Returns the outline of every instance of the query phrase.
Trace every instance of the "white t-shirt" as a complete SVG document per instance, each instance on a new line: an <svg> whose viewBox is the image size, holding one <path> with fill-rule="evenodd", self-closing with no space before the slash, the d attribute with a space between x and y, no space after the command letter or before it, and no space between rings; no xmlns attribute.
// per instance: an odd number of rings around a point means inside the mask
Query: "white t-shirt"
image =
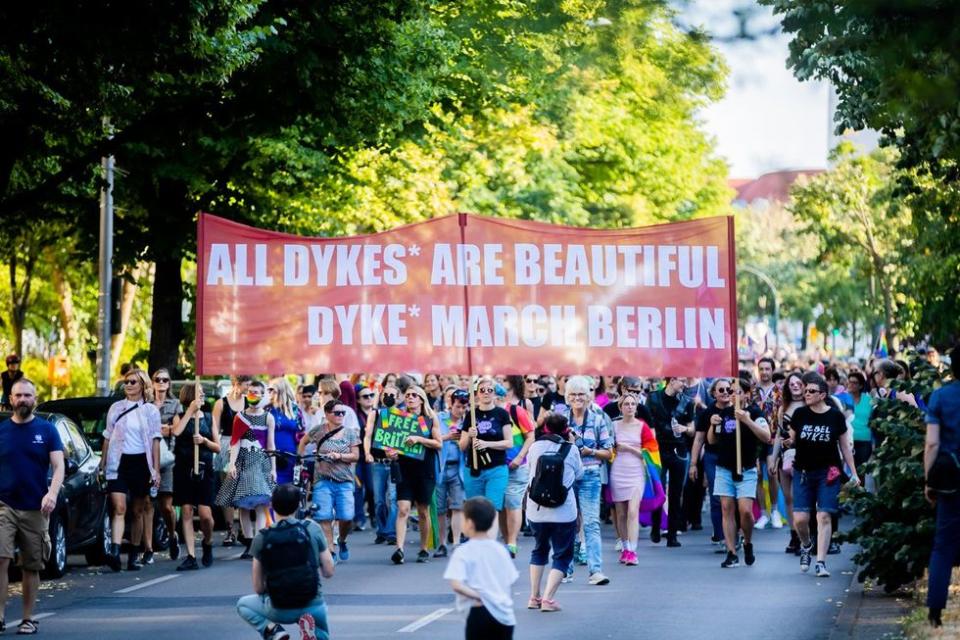
<svg viewBox="0 0 960 640"><path fill-rule="evenodd" d="M447 580L457 580L479 593L485 608L500 623L507 626L516 626L511 587L517 581L519 575L505 547L496 541L485 538L474 538L455 548L443 576ZM457 609L462 610L469 607L473 604L469 599L457 594Z"/></svg>

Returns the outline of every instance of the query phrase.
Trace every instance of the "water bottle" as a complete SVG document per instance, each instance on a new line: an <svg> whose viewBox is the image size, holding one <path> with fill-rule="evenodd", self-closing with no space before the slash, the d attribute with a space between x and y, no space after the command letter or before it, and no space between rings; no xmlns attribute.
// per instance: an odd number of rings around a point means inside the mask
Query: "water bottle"
<svg viewBox="0 0 960 640"><path fill-rule="evenodd" d="M158 487L157 487L153 485L152 484L150 489L149 494L151 498L156 498L158 495Z"/></svg>

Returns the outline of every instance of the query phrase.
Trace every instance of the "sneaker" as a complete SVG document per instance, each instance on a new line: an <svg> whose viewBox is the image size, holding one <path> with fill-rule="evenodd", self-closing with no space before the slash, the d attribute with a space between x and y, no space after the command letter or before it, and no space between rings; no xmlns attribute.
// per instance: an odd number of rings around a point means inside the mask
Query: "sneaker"
<svg viewBox="0 0 960 640"><path fill-rule="evenodd" d="M377 534L374 541L374 544L382 544L387 541L387 538L381 534Z"/></svg>
<svg viewBox="0 0 960 640"><path fill-rule="evenodd" d="M561 583L571 583L573 580L574 571L573 564L571 563L562 579Z"/></svg>
<svg viewBox="0 0 960 640"><path fill-rule="evenodd" d="M678 548L682 546L678 539L674 536L668 536L666 546L669 548Z"/></svg>
<svg viewBox="0 0 960 640"><path fill-rule="evenodd" d="M629 555L629 551L626 550L622 550L619 556L619 560L618 560L620 564L626 564L626 559L627 559Z"/></svg>
<svg viewBox="0 0 960 640"><path fill-rule="evenodd" d="M719 565L723 568L735 568L740 566L739 559L737 555L733 553L728 551L725 560Z"/></svg>
<svg viewBox="0 0 960 640"><path fill-rule="evenodd" d="M809 571L811 559L812 544L808 546L801 546L800 551L800 568L803 573Z"/></svg>
<svg viewBox="0 0 960 640"><path fill-rule="evenodd" d="M755 529L764 529L770 524L770 520L768 516L764 513L761 517L755 524Z"/></svg>
<svg viewBox="0 0 960 640"><path fill-rule="evenodd" d="M791 531L791 538L788 544L785 549L785 553L795 555L799 554L800 546L800 541L798 536L795 531Z"/></svg>
<svg viewBox="0 0 960 640"><path fill-rule="evenodd" d="M177 566L176 571L181 571L198 570L199 566L194 556L188 555L187 556L184 561L183 561Z"/></svg>
<svg viewBox="0 0 960 640"><path fill-rule="evenodd" d="M432 556L435 558L446 558L448 555L448 550L446 544L439 546Z"/></svg>
<svg viewBox="0 0 960 640"><path fill-rule="evenodd" d="M515 544L507 544L506 547L510 555L511 559L516 558L518 553L518 546Z"/></svg>
<svg viewBox="0 0 960 640"><path fill-rule="evenodd" d="M391 557L392 562L397 565L400 565L404 563L404 553L402 549L397 548Z"/></svg>
<svg viewBox="0 0 960 640"><path fill-rule="evenodd" d="M601 586L606 585L611 581L605 575L598 571L590 575L588 582L588 584L595 586Z"/></svg>
<svg viewBox="0 0 960 640"><path fill-rule="evenodd" d="M204 567L210 567L213 563L214 558L212 549L213 548L212 544L201 544L202 551L201 562Z"/></svg>
<svg viewBox="0 0 960 640"><path fill-rule="evenodd" d="M755 561L755 557L752 543L744 543L744 559L747 566L752 566Z"/></svg>
<svg viewBox="0 0 960 640"><path fill-rule="evenodd" d="M290 634L284 630L284 628L278 624L275 624L271 627L269 627L264 630L262 635L265 640L290 640Z"/></svg>
<svg viewBox="0 0 960 640"><path fill-rule="evenodd" d="M226 534L222 542L222 547L231 547L236 546L237 542L237 536L231 528Z"/></svg>
<svg viewBox="0 0 960 640"><path fill-rule="evenodd" d="M301 635L301 640L315 640L317 639L315 631L316 627L315 620L311 614L305 613L298 619L298 625Z"/></svg>
<svg viewBox="0 0 960 640"><path fill-rule="evenodd" d="M540 609L542 604L542 598L538 597L532 597L528 600L527 609L534 610Z"/></svg>
<svg viewBox="0 0 960 640"><path fill-rule="evenodd" d="M180 555L180 549L178 537L177 538L176 534L170 536L169 553L170 560L177 560Z"/></svg>
<svg viewBox="0 0 960 640"><path fill-rule="evenodd" d="M542 599L540 609L541 612L557 612L562 610L561 606L557 602L556 600Z"/></svg>
<svg viewBox="0 0 960 640"><path fill-rule="evenodd" d="M638 566L638 557L634 551L629 551L625 563L626 566Z"/></svg>
<svg viewBox="0 0 960 640"><path fill-rule="evenodd" d="M126 567L127 571L138 571L142 569L143 565L139 561L136 553L130 553L128 556L128 561Z"/></svg>
<svg viewBox="0 0 960 640"><path fill-rule="evenodd" d="M617 539L615 545L615 551L620 552L624 551L623 547L623 543L622 539Z"/></svg>
<svg viewBox="0 0 960 640"><path fill-rule="evenodd" d="M783 526L783 519L781 515L778 510L774 510L772 513L770 518L773 529L781 529Z"/></svg>
<svg viewBox="0 0 960 640"><path fill-rule="evenodd" d="M350 556L349 550L345 541L342 541L339 546L339 552L338 556L340 562L345 562L349 560Z"/></svg>
<svg viewBox="0 0 960 640"><path fill-rule="evenodd" d="M825 562L821 561L817 561L815 565L815 573L817 577L825 578L830 577L830 573L827 569Z"/></svg>
<svg viewBox="0 0 960 640"><path fill-rule="evenodd" d="M386 542L387 546L396 546L397 544L397 540L395 536L388 536Z"/></svg>
<svg viewBox="0 0 960 640"><path fill-rule="evenodd" d="M154 558L154 553L151 549L151 551L145 551L142 555L140 562L140 564L145 566L154 564L155 559Z"/></svg>
<svg viewBox="0 0 960 640"><path fill-rule="evenodd" d="M651 542L655 544L659 544L661 540L661 533L658 527L651 527L650 538Z"/></svg>
<svg viewBox="0 0 960 640"><path fill-rule="evenodd" d="M828 551L828 555L836 555L841 553L841 547L839 543L831 540Z"/></svg>
<svg viewBox="0 0 960 640"><path fill-rule="evenodd" d="M430 555L428 551L422 549L417 553L416 563L425 563L429 561Z"/></svg>

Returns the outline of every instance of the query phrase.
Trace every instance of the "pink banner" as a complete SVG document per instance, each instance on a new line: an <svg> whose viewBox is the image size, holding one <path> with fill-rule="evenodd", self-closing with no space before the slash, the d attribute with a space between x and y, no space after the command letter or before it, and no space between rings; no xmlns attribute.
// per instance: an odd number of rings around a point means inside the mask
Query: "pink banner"
<svg viewBox="0 0 960 640"><path fill-rule="evenodd" d="M570 373L711 376L737 374L733 218L720 217L634 229L596 230L461 214L438 218L371 235L330 238L307 238L257 229L203 213L199 220L197 339L198 366L201 374L426 371L446 373Z"/></svg>

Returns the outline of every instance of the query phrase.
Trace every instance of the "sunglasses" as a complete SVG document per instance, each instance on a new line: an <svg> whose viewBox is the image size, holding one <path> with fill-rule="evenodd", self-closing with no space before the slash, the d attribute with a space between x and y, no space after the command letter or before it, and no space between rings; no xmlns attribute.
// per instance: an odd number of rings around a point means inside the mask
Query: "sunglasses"
<svg viewBox="0 0 960 640"><path fill-rule="evenodd" d="M815 395L823 392L818 388L807 388L805 389L804 390L804 394L809 395Z"/></svg>
<svg viewBox="0 0 960 640"><path fill-rule="evenodd" d="M494 389L492 388L480 388L482 389L478 389L478 393L488 394L490 393L494 393Z"/></svg>
<svg viewBox="0 0 960 640"><path fill-rule="evenodd" d="M170 378L161 377L153 378L153 382L159 384L164 383L168 383L170 382Z"/></svg>
<svg viewBox="0 0 960 640"><path fill-rule="evenodd" d="M371 399L375 397L377 395L374 393L365 393L358 396L362 399Z"/></svg>
<svg viewBox="0 0 960 640"><path fill-rule="evenodd" d="M718 393L729 393L731 392L731 388L717 388L716 391Z"/></svg>
<svg viewBox="0 0 960 640"><path fill-rule="evenodd" d="M528 384L535 384L539 381L536 379L527 379L524 381Z"/></svg>
<svg viewBox="0 0 960 640"><path fill-rule="evenodd" d="M129 379L131 380L126 380L124 381L124 385L129 386L133 386L141 383L140 382L140 381L136 379Z"/></svg>
<svg viewBox="0 0 960 640"><path fill-rule="evenodd" d="M404 395L405 400L406 399L419 399L420 397L418 394L414 393L409 393Z"/></svg>
<svg viewBox="0 0 960 640"><path fill-rule="evenodd" d="M339 417L343 417L346 415L346 411L342 410L336 410L329 413L334 416Z"/></svg>
<svg viewBox="0 0 960 640"><path fill-rule="evenodd" d="M639 389L627 389L626 392L632 394L641 394L643 390Z"/></svg>

